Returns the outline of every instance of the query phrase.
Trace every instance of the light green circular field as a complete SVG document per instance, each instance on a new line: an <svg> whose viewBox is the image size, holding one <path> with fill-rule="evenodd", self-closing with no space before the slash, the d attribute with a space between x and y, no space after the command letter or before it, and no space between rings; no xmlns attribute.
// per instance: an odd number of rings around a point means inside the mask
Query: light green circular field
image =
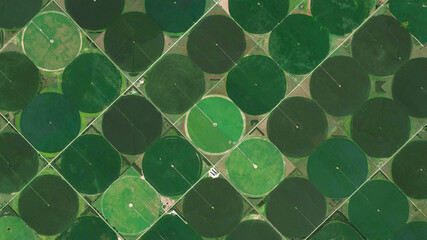
<svg viewBox="0 0 427 240"><path fill-rule="evenodd" d="M82 47L82 34L74 23L63 13L54 11L49 11L40 14L34 18L24 30L22 38L22 47L27 56L41 69L47 71L57 71L63 69L77 57Z"/></svg>
<svg viewBox="0 0 427 240"><path fill-rule="evenodd" d="M17 217L10 216L0 217L0 239L6 239L4 240L10 239L14 239L18 240L19 239L32 240L39 239L35 237L35 232L29 228L23 220Z"/></svg>
<svg viewBox="0 0 427 240"><path fill-rule="evenodd" d="M159 195L157 193L146 181L138 177L129 176L121 178L113 183L105 192L102 199L102 213L111 224L113 226L121 233L127 235L138 235L148 228L158 217L162 206Z"/></svg>
<svg viewBox="0 0 427 240"><path fill-rule="evenodd" d="M247 195L254 197L262 196L268 193L280 183L285 171L285 162L280 152L271 142L258 138L246 140L231 152L226 162L226 169L230 179L237 188Z"/></svg>
<svg viewBox="0 0 427 240"><path fill-rule="evenodd" d="M214 95L205 98L195 105L192 110L188 113L186 121L186 133L196 146L205 152L213 154L220 154L225 152L237 143L242 136L245 128L244 116L243 114L236 105L226 98L218 95Z"/></svg>

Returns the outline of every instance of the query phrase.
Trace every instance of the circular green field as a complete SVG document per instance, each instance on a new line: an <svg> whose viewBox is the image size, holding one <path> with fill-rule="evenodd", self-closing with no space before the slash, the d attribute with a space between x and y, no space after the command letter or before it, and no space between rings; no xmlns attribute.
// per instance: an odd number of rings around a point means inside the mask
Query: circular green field
<svg viewBox="0 0 427 240"><path fill-rule="evenodd" d="M328 125L325 113L323 111L313 100L302 97L292 97L284 100L270 115L267 122L267 135L271 142L284 154L289 157L301 157L309 155L313 151L325 140L328 129Z"/></svg>
<svg viewBox="0 0 427 240"><path fill-rule="evenodd" d="M424 45L427 41L427 30L425 26L427 25L426 18L427 20L426 1L424 0L392 0L388 2L390 11L401 23L405 23L408 30L410 32Z"/></svg>
<svg viewBox="0 0 427 240"><path fill-rule="evenodd" d="M414 117L421 118L427 117L427 104L425 104L427 101L427 80L425 77L427 74L427 58L416 58L412 59L404 65L398 70L394 76L392 86L392 94L394 99L399 101L407 108L410 115Z"/></svg>
<svg viewBox="0 0 427 240"><path fill-rule="evenodd" d="M12 193L17 192L37 174L39 165L37 153L19 134L5 132L0 134L0 193Z"/></svg>
<svg viewBox="0 0 427 240"><path fill-rule="evenodd" d="M25 55L18 52L2 52L0 55L0 110L7 111L17 111L22 109L30 102L40 88L41 77L38 69Z"/></svg>
<svg viewBox="0 0 427 240"><path fill-rule="evenodd" d="M392 165L392 176L393 180L406 195L412 198L419 199L427 199L427 190L425 186L427 186L427 141L423 140L418 141L413 141L409 143L402 149L397 154L394 158Z"/></svg>
<svg viewBox="0 0 427 240"><path fill-rule="evenodd" d="M348 206L348 213L350 222L368 239L389 239L397 233L405 224L408 218L409 212L409 206L408 201L404 194L392 183L384 180L371 180L365 184L362 188L351 197Z"/></svg>
<svg viewBox="0 0 427 240"><path fill-rule="evenodd" d="M151 69L147 75L145 83L145 88L147 95L162 112L172 114L180 114L187 111L197 102L201 99L205 91L205 79L203 71L198 66L192 62L190 58L184 55L176 54L169 54L159 60Z"/></svg>
<svg viewBox="0 0 427 240"><path fill-rule="evenodd" d="M63 95L56 93L50 92L36 96L24 109L21 114L19 125L21 131L24 136L35 148L44 153L55 153L60 151L71 141L77 136L81 127L81 121L78 109Z"/></svg>
<svg viewBox="0 0 427 240"><path fill-rule="evenodd" d="M63 94L69 98L79 109L81 111L87 113L96 113L100 112L109 105L119 96L122 85L122 77L118 69L103 55L95 53L87 53L79 56L69 65L65 69L62 75L62 81L61 86Z"/></svg>
<svg viewBox="0 0 427 240"><path fill-rule="evenodd" d="M319 230L315 235L314 233L312 240L324 240L328 239L359 240L363 240L363 239L359 233L353 228L347 224L337 221L332 221L326 225Z"/></svg>
<svg viewBox="0 0 427 240"><path fill-rule="evenodd" d="M280 240L282 239L278 233L266 222L261 220L248 220L239 224L226 238L226 240L267 240L265 239L272 240Z"/></svg>
<svg viewBox="0 0 427 240"><path fill-rule="evenodd" d="M232 151L226 161L226 169L229 177L234 186L246 195L253 197L258 197L266 194L278 185L284 175L285 169L285 162L279 150L271 143L263 139L253 138L244 141L236 148Z"/></svg>
<svg viewBox="0 0 427 240"><path fill-rule="evenodd" d="M374 1L370 0L343 0L339 1L329 0L312 0L311 3L311 12L320 24L324 26L330 33L338 35L344 35L351 32L363 22L369 15L370 11L374 5Z"/></svg>
<svg viewBox="0 0 427 240"><path fill-rule="evenodd" d="M182 194L188 190L201 176L203 164L202 157L188 141L181 137L170 136L161 138L155 142L145 153L142 163L142 170L146 179L160 194L168 196L174 196Z"/></svg>
<svg viewBox="0 0 427 240"><path fill-rule="evenodd" d="M78 214L79 204L79 199L76 193L61 177L54 175L43 175L34 179L20 194L18 204L19 213L22 219L32 228L38 233L42 235L55 235L62 232L64 230L72 223Z"/></svg>
<svg viewBox="0 0 427 240"><path fill-rule="evenodd" d="M103 116L102 127L103 134L110 143L120 152L125 154L134 155L143 153L160 135L162 131L162 117L155 107L143 97L135 95L128 95L121 98L110 107Z"/></svg>
<svg viewBox="0 0 427 240"><path fill-rule="evenodd" d="M152 18L162 27L163 31L171 33L181 33L185 32L194 24L200 19L205 11L206 5L206 0L177 0L173 1L169 0L145 0L145 8L148 15Z"/></svg>
<svg viewBox="0 0 427 240"><path fill-rule="evenodd" d="M77 138L63 153L61 161L61 168L63 176L72 184L75 189L81 193L88 194L95 194L103 192L120 174L121 164L121 159L120 155L102 135L86 134Z"/></svg>
<svg viewBox="0 0 427 240"><path fill-rule="evenodd" d="M166 214L153 226L142 236L141 240L172 240L176 239L189 240L202 240L201 236L188 224L182 221L179 216L171 214Z"/></svg>
<svg viewBox="0 0 427 240"><path fill-rule="evenodd" d="M40 14L32 20L30 24L24 29L22 43L24 51L29 58L41 69L47 71L55 71L62 70L78 56L82 47L82 35L78 28L65 14L54 11L48 11Z"/></svg>
<svg viewBox="0 0 427 240"><path fill-rule="evenodd" d="M77 218L75 222L65 231L56 239L59 240L93 240L97 239L102 240L117 240L117 236L115 233L101 218L93 216L85 216Z"/></svg>
<svg viewBox="0 0 427 240"><path fill-rule="evenodd" d="M300 238L308 236L324 219L326 216L326 201L322 194L306 179L294 177L285 179L281 184L270 193L266 205L266 214L269 221L285 236L289 238Z"/></svg>
<svg viewBox="0 0 427 240"><path fill-rule="evenodd" d="M74 20L83 28L94 31L98 30L102 30L106 28L115 20L120 16L124 8L125 0L104 0L100 1L92 0L65 0L65 6L67 11Z"/></svg>
<svg viewBox="0 0 427 240"><path fill-rule="evenodd" d="M402 228L400 229L399 233L392 238L394 240L399 240L403 239L408 240L419 240L425 238L426 235L427 237L427 222L423 221L414 221L408 223Z"/></svg>
<svg viewBox="0 0 427 240"><path fill-rule="evenodd" d="M350 196L366 179L368 172L368 166L367 159L363 151L353 142L344 138L331 138L322 143L309 157L307 169L309 179L318 190L324 195L330 198L344 198Z"/></svg>
<svg viewBox="0 0 427 240"><path fill-rule="evenodd" d="M237 191L224 179L220 178L205 178L199 182L196 186L185 195L183 202L183 214L188 221L202 236L210 238L219 238L231 232L238 224L241 220L243 212L243 202L241 197Z"/></svg>
<svg viewBox="0 0 427 240"><path fill-rule="evenodd" d="M349 115L358 109L362 103L368 99L371 87L370 78L367 72L360 66L356 60L350 57L342 56L335 56L328 59L317 68L313 73L310 79L310 92L311 96L328 114L339 117Z"/></svg>
<svg viewBox="0 0 427 240"><path fill-rule="evenodd" d="M289 0L228 0L228 6L230 14L241 27L248 32L255 34L262 34L270 32L280 22L287 16L289 9Z"/></svg>
<svg viewBox="0 0 427 240"><path fill-rule="evenodd" d="M292 74L300 75L308 73L314 69L327 55L329 51L329 36L327 31L322 29L319 23L315 21L313 17L303 14L292 14L286 18L272 31L268 41L268 49L273 59L286 71Z"/></svg>
<svg viewBox="0 0 427 240"><path fill-rule="evenodd" d="M245 36L242 29L229 17L222 15L213 15L206 17L190 32L187 42L187 49L189 57L204 71L208 73L219 74L229 71L244 54L246 46Z"/></svg>
<svg viewBox="0 0 427 240"><path fill-rule="evenodd" d="M219 154L225 152L238 142L240 138L241 138L245 128L244 117L238 108L230 101L226 98L214 95L203 99L188 113L186 121L186 130L187 134L196 146L202 150L209 153Z"/></svg>
<svg viewBox="0 0 427 240"><path fill-rule="evenodd" d="M9 30L16 30L23 27L41 10L42 6L42 0L16 0L12 1L8 0L0 0L0 27Z"/></svg>
<svg viewBox="0 0 427 240"><path fill-rule="evenodd" d="M364 103L354 114L351 121L351 136L356 143L364 150L367 155L380 158L389 157L394 153L408 140L410 132L410 120L406 110L399 102L386 98L373 98Z"/></svg>
<svg viewBox="0 0 427 240"><path fill-rule="evenodd" d="M102 213L111 225L115 227L120 233L127 235L138 235L150 226L158 218L162 206L159 195L151 187L147 182L139 177L128 176L121 178L115 182L107 189L102 198Z"/></svg>
<svg viewBox="0 0 427 240"><path fill-rule="evenodd" d="M286 78L283 71L271 58L261 55L250 55L238 62L237 66L228 73L226 83L226 88L227 94L240 109L244 112L251 115L259 115L269 112L285 95L287 86L286 85Z"/></svg>
<svg viewBox="0 0 427 240"><path fill-rule="evenodd" d="M370 18L353 36L351 46L351 50L354 58L371 74L379 76L385 76L393 74L408 60L411 54L412 47L411 38L406 29L402 27L400 23L393 17L384 15L381 15Z"/></svg>
<svg viewBox="0 0 427 240"><path fill-rule="evenodd" d="M9 239L14 240L14 239L19 240L17 239L34 240L39 239L31 229L26 224L23 220L17 217L11 216L5 216L0 218L0 239L9 240Z"/></svg>
<svg viewBox="0 0 427 240"><path fill-rule="evenodd" d="M109 26L104 35L104 43L105 51L122 70L133 73L137 73L146 70L156 59L160 57L163 51L165 42L163 33L159 25L147 15L141 12L127 12L121 16Z"/></svg>

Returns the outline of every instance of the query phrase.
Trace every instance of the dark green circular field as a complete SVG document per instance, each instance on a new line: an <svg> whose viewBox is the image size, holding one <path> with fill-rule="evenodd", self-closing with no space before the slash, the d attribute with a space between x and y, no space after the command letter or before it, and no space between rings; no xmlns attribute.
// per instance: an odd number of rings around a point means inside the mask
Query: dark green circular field
<svg viewBox="0 0 427 240"><path fill-rule="evenodd" d="M19 125L21 132L34 147L40 151L46 153L55 153L59 152L72 140L78 135L81 125L80 115L78 109L63 95L56 93L50 92L36 96L23 110L21 114Z"/></svg>
<svg viewBox="0 0 427 240"><path fill-rule="evenodd" d="M226 240L268 240L280 240L282 239L278 233L266 222L261 220L248 220L241 222L228 236L227 234Z"/></svg>
<svg viewBox="0 0 427 240"><path fill-rule="evenodd" d="M394 76L392 86L392 94L394 99L399 101L407 108L410 115L414 117L421 118L427 117L427 104L425 104L427 101L427 80L425 76L427 76L427 58L416 58L409 61L398 70Z"/></svg>
<svg viewBox="0 0 427 240"><path fill-rule="evenodd" d="M371 85L370 78L367 72L360 66L356 60L350 57L342 56L335 56L328 59L323 63L313 73L310 79L310 92L311 96L328 114L339 117L349 115L358 109L362 103L368 99L370 92Z"/></svg>
<svg viewBox="0 0 427 240"><path fill-rule="evenodd" d="M394 158L392 165L392 176L393 180L406 195L412 198L419 199L427 199L427 190L425 186L427 186L427 141L423 140L418 141L413 141L409 143L402 149L397 154Z"/></svg>
<svg viewBox="0 0 427 240"><path fill-rule="evenodd" d="M237 66L228 73L226 81L226 88L227 94L234 103L244 112L251 115L259 115L269 112L285 95L287 86L286 85L286 78L283 71L271 58L261 55L250 55L238 62Z"/></svg>
<svg viewBox="0 0 427 240"><path fill-rule="evenodd" d="M272 31L268 41L268 50L273 59L286 71L292 74L300 75L308 73L314 69L327 55L329 52L329 36L327 31L322 29L321 25L312 17L304 14L292 14L286 18Z"/></svg>
<svg viewBox="0 0 427 240"><path fill-rule="evenodd" d="M343 0L339 1L327 0L312 0L311 3L311 12L320 24L324 26L330 33L342 36L353 31L357 27L369 16L370 11L374 5L374 1L370 0L360 0L356 1L352 0Z"/></svg>
<svg viewBox="0 0 427 240"><path fill-rule="evenodd" d="M281 184L270 193L266 205L266 214L269 221L285 236L289 238L302 238L307 236L323 221L326 216L326 201L322 194L306 179L302 178L295 177L285 179Z"/></svg>
<svg viewBox="0 0 427 240"><path fill-rule="evenodd" d="M285 155L289 157L301 157L309 155L313 151L325 140L328 129L328 125L325 113L323 111L313 100L302 97L292 97L284 100L270 115L267 122L267 135L271 142Z"/></svg>
<svg viewBox="0 0 427 240"><path fill-rule="evenodd" d="M225 167L230 180L236 188L240 190L243 193L252 197L260 197L268 193L279 184L283 177L285 172L285 162L279 150L270 142L266 140L258 138L252 138L244 141L236 148L232 150L226 160Z"/></svg>
<svg viewBox="0 0 427 240"><path fill-rule="evenodd" d="M385 15L380 15L370 18L353 36L351 46L352 55L369 73L378 76L385 76L393 74L408 60L411 54L412 47L411 38L406 29L393 17Z"/></svg>
<svg viewBox="0 0 427 240"><path fill-rule="evenodd" d="M35 232L30 228L27 225L23 220L17 217L11 216L4 216L0 218L0 239L9 240L9 239L14 240L18 240L22 239L29 240L36 240L40 238L36 237Z"/></svg>
<svg viewBox="0 0 427 240"><path fill-rule="evenodd" d="M199 148L207 153L220 154L224 153L238 142L242 136L245 128L244 116L238 108L231 101L224 97L217 95L212 95L201 100L187 115L186 124L186 132L191 141Z"/></svg>
<svg viewBox="0 0 427 240"><path fill-rule="evenodd" d="M362 148L367 155L380 158L389 157L394 153L408 140L410 132L410 120L406 110L399 102L386 98L373 98L364 103L354 114L352 118L350 130L352 139Z"/></svg>
<svg viewBox="0 0 427 240"><path fill-rule="evenodd" d="M9 132L0 133L0 192L9 194L20 191L22 187L26 184L37 174L39 165L37 152L19 135L20 134Z"/></svg>
<svg viewBox="0 0 427 240"><path fill-rule="evenodd" d="M145 70L155 61L161 56L164 48L164 36L162 30L158 24L146 14L141 12L127 12L114 21L107 29L104 36L104 47L106 52L111 58L122 70L133 73L137 73Z"/></svg>
<svg viewBox="0 0 427 240"><path fill-rule="evenodd" d="M320 229L317 233L314 234L312 240L325 240L329 239L358 240L364 240L361 236L354 228L349 225L339 221L332 221Z"/></svg>
<svg viewBox="0 0 427 240"><path fill-rule="evenodd" d="M427 25L427 19L426 4L425 0L392 0L388 3L390 12L402 23L407 23L407 27L408 31L412 33L422 44L425 44L427 40L427 30L425 26Z"/></svg>
<svg viewBox="0 0 427 240"><path fill-rule="evenodd" d="M17 111L23 109L33 98L40 88L41 77L38 69L25 55L18 52L2 52L0 55L0 110L12 112L13 111Z"/></svg>
<svg viewBox="0 0 427 240"><path fill-rule="evenodd" d="M144 230L151 226L158 217L160 213L162 205L160 197L154 189L144 180L140 177L132 176L125 176L114 182L103 194L101 200L101 210L107 221L119 232L126 236L140 236Z"/></svg>
<svg viewBox="0 0 427 240"><path fill-rule="evenodd" d="M117 235L101 218L93 216L85 216L77 218L73 224L57 238L57 240L92 240L96 239L103 240L117 240Z"/></svg>
<svg viewBox="0 0 427 240"><path fill-rule="evenodd" d="M152 146L145 152L142 164L142 168L145 178L160 194L168 196L176 196L184 193L201 177L203 164L202 157L188 141L181 137L170 136L161 138L152 144Z"/></svg>
<svg viewBox="0 0 427 240"><path fill-rule="evenodd" d="M100 1L92 0L65 0L65 6L67 11L70 15L81 27L86 29L92 31L102 30L106 28L115 20L120 16L124 8L125 0L104 0Z"/></svg>
<svg viewBox="0 0 427 240"><path fill-rule="evenodd" d="M42 0L12 0L14 1L6 0L0 0L0 28L11 30L16 30L23 27L41 10L42 6Z"/></svg>
<svg viewBox="0 0 427 240"><path fill-rule="evenodd" d="M351 197L348 206L348 214L350 222L368 239L389 239L395 235L405 224L408 219L409 211L409 205L406 197L393 183L383 180L371 180L365 184L362 188Z"/></svg>
<svg viewBox="0 0 427 240"><path fill-rule="evenodd" d="M43 175L34 179L20 194L18 202L18 208L21 218L32 228L38 233L42 235L55 235L62 232L67 226L73 222L77 215L79 207L79 200L76 193L61 177L54 175Z"/></svg>
<svg viewBox="0 0 427 240"><path fill-rule="evenodd" d="M425 238L426 235L427 237L427 222L423 221L414 221L406 224L404 227L400 229L399 233L395 235L392 239L393 240L399 240L403 239L408 240L419 240Z"/></svg>
<svg viewBox="0 0 427 240"><path fill-rule="evenodd" d="M79 54L82 48L82 34L76 25L65 13L58 11L45 11L34 18L23 31L22 35L22 46L25 53L31 61L44 71L59 71L63 69L75 59Z"/></svg>
<svg viewBox="0 0 427 240"><path fill-rule="evenodd" d="M62 81L61 86L63 94L69 98L79 109L81 111L87 113L96 113L100 112L109 105L119 96L122 84L122 77L118 69L103 55L95 53L87 53L79 56L69 65L65 69L62 75Z"/></svg>
<svg viewBox="0 0 427 240"><path fill-rule="evenodd" d="M239 25L246 31L255 34L262 34L270 32L280 22L287 16L289 9L289 0L228 0L228 6L230 14Z"/></svg>
<svg viewBox="0 0 427 240"><path fill-rule="evenodd" d="M172 114L180 114L187 111L197 102L201 99L205 91L205 77L203 72L188 56L177 54L169 54L158 61L148 73L146 77L145 88L147 95L162 112Z"/></svg>
<svg viewBox="0 0 427 240"><path fill-rule="evenodd" d="M322 143L309 157L307 169L309 179L318 190L324 195L330 198L344 198L350 196L366 179L368 172L368 164L367 159L363 151L352 141L342 138L331 138Z"/></svg>
<svg viewBox="0 0 427 240"><path fill-rule="evenodd" d="M145 0L145 8L148 15L152 18L162 27L163 31L171 33L182 33L188 30L194 23L198 21L205 12L206 4L206 0L173 0L175 1L167 0Z"/></svg>
<svg viewBox="0 0 427 240"><path fill-rule="evenodd" d="M103 116L102 127L103 134L110 143L120 152L124 154L134 155L143 153L160 135L162 131L162 117L155 107L143 97L135 95L129 95L127 96L123 96L110 107Z"/></svg>
<svg viewBox="0 0 427 240"><path fill-rule="evenodd" d="M241 220L243 212L243 201L240 195L225 179L219 178L207 178L202 180L192 189L186 194L183 200L183 214L188 221L202 236L210 238L219 238L231 232L238 224Z"/></svg>
<svg viewBox="0 0 427 240"><path fill-rule="evenodd" d="M182 221L180 217L176 215L172 214L166 214L155 224L142 236L141 240L172 240L176 239L195 240L202 240L202 237L188 224Z"/></svg>
<svg viewBox="0 0 427 240"><path fill-rule="evenodd" d="M120 155L102 135L86 134L77 138L63 153L61 161L61 168L63 176L72 184L75 189L81 193L88 194L95 194L103 192L120 174L121 164L121 159Z"/></svg>
<svg viewBox="0 0 427 240"><path fill-rule="evenodd" d="M188 37L187 44L187 49L189 57L204 71L208 73L219 74L229 71L244 54L246 47L246 43L245 36L242 29L229 17L222 15L212 15L205 18L193 28Z"/></svg>

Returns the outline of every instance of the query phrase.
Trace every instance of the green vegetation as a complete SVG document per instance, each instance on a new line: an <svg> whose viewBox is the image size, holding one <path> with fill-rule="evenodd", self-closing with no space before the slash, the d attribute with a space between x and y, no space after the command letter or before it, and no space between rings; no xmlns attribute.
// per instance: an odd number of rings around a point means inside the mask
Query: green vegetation
<svg viewBox="0 0 427 240"><path fill-rule="evenodd" d="M92 216L86 216L77 218L75 222L65 231L58 237L58 240L92 240L96 239L109 240L117 240L117 236L115 233L101 218Z"/></svg>
<svg viewBox="0 0 427 240"><path fill-rule="evenodd" d="M179 216L171 214L166 214L142 236L141 240L174 240L178 239L193 240L202 240L201 236L188 224L183 222Z"/></svg>
<svg viewBox="0 0 427 240"><path fill-rule="evenodd" d="M336 56L327 59L321 66L314 71L310 79L310 92L311 96L328 114L339 117L349 115L358 109L362 103L368 99L370 92L371 85L370 78L367 72L359 65L357 61L350 57L342 56Z"/></svg>
<svg viewBox="0 0 427 240"><path fill-rule="evenodd" d="M319 23L312 17L304 14L293 14L285 18L272 32L269 39L268 46L269 52L273 59L286 71L292 74L300 75L308 73L314 69L327 55L329 52L329 36L327 31L323 30Z"/></svg>
<svg viewBox="0 0 427 240"><path fill-rule="evenodd" d="M258 115L266 113L272 109L285 95L287 86L286 85L286 78L283 71L271 58L260 55L249 55L241 60L227 75L226 86L227 94L240 109L244 112L253 115Z"/></svg>
<svg viewBox="0 0 427 240"><path fill-rule="evenodd" d="M246 47L245 35L240 27L229 17L222 15L212 15L203 19L189 34L187 44L187 49L189 57L204 71L208 73L220 74L229 71L244 54Z"/></svg>
<svg viewBox="0 0 427 240"><path fill-rule="evenodd" d="M76 193L61 177L54 175L42 175L33 180L21 193L19 197L18 204L19 213L22 219L32 228L40 234L45 235L55 235L60 233L74 221L78 213L79 207L79 200Z"/></svg>
<svg viewBox="0 0 427 240"><path fill-rule="evenodd" d="M162 115L145 98L135 95L129 95L122 97L111 106L103 116L102 127L103 134L108 141L120 152L125 154L134 155L143 153L160 135L162 131Z"/></svg>
<svg viewBox="0 0 427 240"><path fill-rule="evenodd" d="M160 194L168 196L176 196L184 193L201 177L203 164L202 157L188 141L181 137L170 136L161 138L152 144L152 145L146 152L143 159L142 168L145 178Z"/></svg>
<svg viewBox="0 0 427 240"><path fill-rule="evenodd" d="M363 239L359 233L353 228L347 224L337 221L332 221L320 229L317 233L314 234L312 240L317 240L336 239L340 239L359 240L363 240Z"/></svg>
<svg viewBox="0 0 427 240"><path fill-rule="evenodd" d="M64 68L76 58L80 52L82 47L82 35L77 26L63 13L54 11L50 11L37 15L25 29L23 33L22 45L25 52L29 59L33 62L40 68L47 71L52 71L61 70Z"/></svg>
<svg viewBox="0 0 427 240"><path fill-rule="evenodd" d="M160 213L161 206L160 198L153 188L145 181L139 177L127 176L121 178L112 184L102 196L102 213L110 223L113 226L120 232L125 235L129 235L138 236L156 220Z"/></svg>
<svg viewBox="0 0 427 240"><path fill-rule="evenodd" d="M202 236L210 238L217 238L225 235L231 232L241 220L243 212L243 202L241 197L237 191L224 179L220 178L207 178L202 180L191 190L185 195L183 202L183 213L185 217L189 222Z"/></svg>
<svg viewBox="0 0 427 240"><path fill-rule="evenodd" d="M34 240L38 239L33 231L26 224L23 220L17 217L11 216L4 216L0 218L0 239L8 240L9 239L17 239Z"/></svg>
<svg viewBox="0 0 427 240"><path fill-rule="evenodd" d="M262 240L266 239L271 240L280 240L282 239L278 233L270 227L268 223L264 221L260 220L248 220L239 224L226 238L226 240L243 240L241 239L250 240Z"/></svg>
<svg viewBox="0 0 427 240"><path fill-rule="evenodd" d="M147 95L162 112L172 114L179 114L184 113L190 109L193 105L201 99L205 91L205 77L203 72L197 65L192 62L190 58L184 55L176 54L169 54L160 59L147 74L145 84L145 88Z"/></svg>
<svg viewBox="0 0 427 240"><path fill-rule="evenodd" d="M426 4L425 0L392 0L388 2L390 11L401 23L406 25L409 32L411 32L424 46L427 41L427 37L426 20L427 19Z"/></svg>
<svg viewBox="0 0 427 240"><path fill-rule="evenodd" d="M41 10L42 6L42 0L16 0L12 1L8 0L0 0L0 27L9 30L16 30L23 27Z"/></svg>
<svg viewBox="0 0 427 240"><path fill-rule="evenodd" d="M242 114L240 111L232 102L225 98L214 95L203 99L188 113L186 125L188 135L195 145L205 152L212 153L222 153L229 149L239 141L243 133L245 126Z"/></svg>
<svg viewBox="0 0 427 240"><path fill-rule="evenodd" d="M25 55L18 52L2 52L0 55L0 110L9 111L17 111L23 109L32 99L39 90L41 82L40 74L38 69Z"/></svg>
<svg viewBox="0 0 427 240"><path fill-rule="evenodd" d="M269 221L285 236L289 238L300 238L308 236L324 219L326 216L326 201L322 194L306 179L295 177L287 178L276 188L269 195L266 205L266 214Z"/></svg>
<svg viewBox="0 0 427 240"><path fill-rule="evenodd" d="M242 28L248 32L256 34L262 34L270 32L276 26L287 16L289 9L289 0L228 0L228 6L230 14L234 19Z"/></svg>
<svg viewBox="0 0 427 240"><path fill-rule="evenodd" d="M409 212L409 204L405 195L392 183L384 180L371 180L362 186L350 199L348 207L348 213L350 221L367 239L389 239L395 235L405 224L408 218Z"/></svg>
<svg viewBox="0 0 427 240"><path fill-rule="evenodd" d="M285 169L285 165L284 160L279 150L271 143L262 139L255 138L245 140L236 148L232 151L226 161L226 170L232 183L242 192L252 197L258 197L268 193L279 184L284 175Z"/></svg>

